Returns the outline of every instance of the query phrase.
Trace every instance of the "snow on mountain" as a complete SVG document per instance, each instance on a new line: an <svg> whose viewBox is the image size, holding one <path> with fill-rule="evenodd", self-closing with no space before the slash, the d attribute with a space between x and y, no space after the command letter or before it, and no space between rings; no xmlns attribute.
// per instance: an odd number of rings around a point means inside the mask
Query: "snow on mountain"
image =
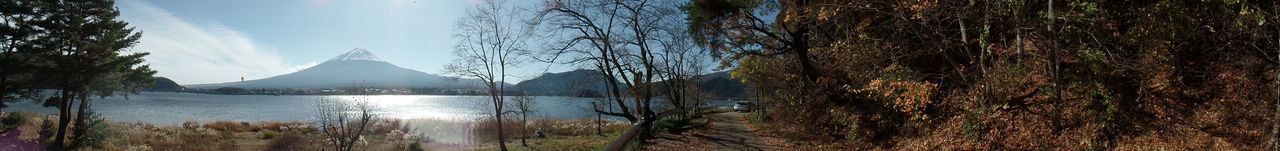
<svg viewBox="0 0 1280 151"><path fill-rule="evenodd" d="M355 49L331 59L325 62L334 61L358 61L356 60L366 61L385 62L374 55L374 54L363 48L355 48Z"/></svg>
<svg viewBox="0 0 1280 151"><path fill-rule="evenodd" d="M397 88L418 87L447 88L476 88L483 87L483 82L473 79L468 79L440 76L397 66L380 59L364 48L357 48L348 52L306 69L291 73L262 79L237 82L189 85L188 88L207 89L225 87L234 87L252 89L260 88L283 89L287 88L304 89L350 87L356 86L365 87Z"/></svg>

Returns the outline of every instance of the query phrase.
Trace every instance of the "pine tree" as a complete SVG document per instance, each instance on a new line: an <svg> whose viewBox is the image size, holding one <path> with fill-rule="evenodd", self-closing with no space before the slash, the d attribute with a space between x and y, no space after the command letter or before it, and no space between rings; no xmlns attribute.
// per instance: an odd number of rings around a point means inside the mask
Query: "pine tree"
<svg viewBox="0 0 1280 151"><path fill-rule="evenodd" d="M90 118L86 112L92 103L88 100L92 97L107 97L125 93L135 93L146 84L152 83L155 71L151 70L148 65L142 65L144 53L121 54L136 44L140 37L140 33L135 31L125 22L117 20L119 12L114 6L114 1L109 0L91 1L76 1L46 0L34 2L35 12L42 19L34 23L42 33L35 40L35 51L39 51L41 60L40 75L48 75L53 80L47 81L60 90L60 95L45 104L57 106L60 112L57 132L54 137L53 148L62 149L66 131L70 120L72 105L76 100L80 100L75 120L74 137L89 131L84 119ZM72 142L73 147L82 144L78 139Z"/></svg>
<svg viewBox="0 0 1280 151"><path fill-rule="evenodd" d="M7 103L27 99L33 98L37 92L34 88L38 83L33 73L32 53L29 49L31 41L37 31L32 24L35 14L33 9L28 2L22 1L0 1L0 108L7 107Z"/></svg>

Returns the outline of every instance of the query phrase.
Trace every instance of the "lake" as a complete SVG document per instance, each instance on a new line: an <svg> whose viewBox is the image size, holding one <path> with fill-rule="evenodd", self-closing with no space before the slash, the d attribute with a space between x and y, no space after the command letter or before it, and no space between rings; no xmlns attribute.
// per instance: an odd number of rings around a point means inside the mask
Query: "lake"
<svg viewBox="0 0 1280 151"><path fill-rule="evenodd" d="M315 106L322 99L335 99L349 101L363 97L378 108L378 113L385 118L403 119L413 125L420 135L429 137L438 141L457 143L470 143L472 133L465 123L486 117L492 109L487 96L406 95L284 95L280 96L262 95L219 95L188 93L156 92L145 92L125 97L111 97L93 100L91 109L99 115L116 122L142 122L160 125L179 125L185 121L238 121L249 122L272 121L304 121L314 119ZM591 104L596 98L583 98L552 96L535 96L533 108L538 111L529 118L552 118L565 119L594 118L595 114L590 110ZM43 107L33 102L20 102L11 104L4 112L21 110L51 114L56 114L56 108ZM727 105L731 103L723 101L711 101L710 104ZM604 116L609 119L624 120L620 118Z"/></svg>
<svg viewBox="0 0 1280 151"><path fill-rule="evenodd" d="M377 106L382 117L404 119L433 119L466 121L473 120L486 116L492 109L487 96L400 95L285 95L281 96L261 95L219 95L188 93L144 92L126 97L112 97L94 100L91 109L100 115L117 122L130 122L141 121L161 125L178 125L185 121L220 121L224 120L249 122L268 121L287 121L308 120L314 117L315 105L322 99L354 100L359 97L367 98L371 104ZM572 119L595 116L589 109L594 98L584 98L549 96L534 96L534 108L539 111L532 117ZM44 107L34 102L12 103L5 111L23 110L44 113L55 114L57 109Z"/></svg>

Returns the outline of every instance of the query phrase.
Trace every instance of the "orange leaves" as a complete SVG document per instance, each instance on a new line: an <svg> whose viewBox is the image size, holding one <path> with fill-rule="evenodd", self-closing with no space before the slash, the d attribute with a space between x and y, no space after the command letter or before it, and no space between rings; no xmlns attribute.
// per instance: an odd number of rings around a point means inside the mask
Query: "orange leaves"
<svg viewBox="0 0 1280 151"><path fill-rule="evenodd" d="M866 88L859 90L870 93L875 97L891 101L899 111L912 115L912 119L928 119L924 113L923 109L934 102L931 98L933 92L937 91L938 84L927 82L913 82L893 81L877 79L871 81Z"/></svg>

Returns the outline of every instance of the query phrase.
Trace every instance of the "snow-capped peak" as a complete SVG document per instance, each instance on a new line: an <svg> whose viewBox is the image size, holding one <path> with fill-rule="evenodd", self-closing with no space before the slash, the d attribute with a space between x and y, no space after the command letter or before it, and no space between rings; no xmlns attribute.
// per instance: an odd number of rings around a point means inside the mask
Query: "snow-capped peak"
<svg viewBox="0 0 1280 151"><path fill-rule="evenodd" d="M377 57L367 50L363 48L356 48L352 50L327 61L349 61L353 60L364 61L368 61L385 62Z"/></svg>

